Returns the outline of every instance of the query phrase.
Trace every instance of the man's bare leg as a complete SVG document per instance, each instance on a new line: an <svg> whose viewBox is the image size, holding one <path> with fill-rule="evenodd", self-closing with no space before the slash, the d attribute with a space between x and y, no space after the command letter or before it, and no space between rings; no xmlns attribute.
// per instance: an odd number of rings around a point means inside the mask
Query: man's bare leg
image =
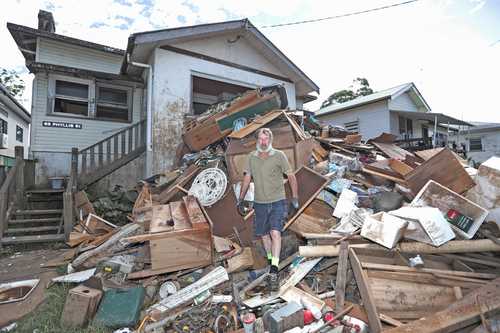
<svg viewBox="0 0 500 333"><path fill-rule="evenodd" d="M271 250L274 261L276 266L278 266L280 256L281 246L281 232L276 230L271 230L270 234L272 242L271 243Z"/></svg>
<svg viewBox="0 0 500 333"><path fill-rule="evenodd" d="M265 251L268 253L272 252L272 245L271 236L268 234L266 234L261 237Z"/></svg>

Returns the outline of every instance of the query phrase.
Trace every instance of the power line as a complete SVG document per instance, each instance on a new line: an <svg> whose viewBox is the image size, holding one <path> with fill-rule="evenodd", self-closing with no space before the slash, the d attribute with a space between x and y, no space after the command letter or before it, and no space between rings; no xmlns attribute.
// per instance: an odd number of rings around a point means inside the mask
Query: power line
<svg viewBox="0 0 500 333"><path fill-rule="evenodd" d="M317 22L322 21L335 19L340 18L357 15L382 10L399 6L405 5L419 1L420 0L410 0L403 2L374 8L361 11L354 12L343 14L327 17L307 20L287 23L271 25L263 26L260 28L271 28L285 26L296 25L300 24Z"/></svg>

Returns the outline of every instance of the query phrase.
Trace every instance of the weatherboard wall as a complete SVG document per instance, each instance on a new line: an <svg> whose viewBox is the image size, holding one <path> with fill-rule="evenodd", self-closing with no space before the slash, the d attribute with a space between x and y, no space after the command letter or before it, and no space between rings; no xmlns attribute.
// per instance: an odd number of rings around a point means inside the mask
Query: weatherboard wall
<svg viewBox="0 0 500 333"><path fill-rule="evenodd" d="M132 123L105 121L78 117L53 115L49 109L49 75L44 73L37 73L33 82L31 141L30 151L31 157L37 159L36 170L36 183L44 183L48 177L68 175L71 157L71 150L74 146L79 149L85 148L111 135L121 129L141 120L142 98L142 89L133 89ZM75 124L81 125L81 129L50 127L43 126L44 121Z"/></svg>
<svg viewBox="0 0 500 333"><path fill-rule="evenodd" d="M364 141L375 137L379 135L383 132L390 132L390 118L389 111L387 108L387 100L383 100L378 102L373 103L342 111L339 111L319 117L318 118L323 124L327 124L333 126L345 126L346 123L358 121L359 131Z"/></svg>
<svg viewBox="0 0 500 333"><path fill-rule="evenodd" d="M123 55L115 54L97 50L90 48L78 46L49 39L45 38L39 38L39 43L37 43L37 50L36 61L42 63L65 66L82 69L117 74L119 73L121 64L123 60Z"/></svg>

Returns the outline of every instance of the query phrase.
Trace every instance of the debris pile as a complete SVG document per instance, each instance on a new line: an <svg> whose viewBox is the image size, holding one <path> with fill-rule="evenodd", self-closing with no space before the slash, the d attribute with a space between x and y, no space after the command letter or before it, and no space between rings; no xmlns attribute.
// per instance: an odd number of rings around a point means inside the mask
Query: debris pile
<svg viewBox="0 0 500 333"><path fill-rule="evenodd" d="M61 320L64 325L81 327L93 321L115 329L127 327L139 332L451 332L466 328L471 332L494 332L500 319L494 315L500 307L500 231L498 227L500 203L500 158L493 157L475 170L448 148L411 152L396 146L393 135L385 133L364 143L361 136L341 128L323 128L300 112L287 110L283 87L275 86L251 91L230 102L214 107L196 119L187 121L176 161L177 168L143 181L126 225L118 226L98 215L83 191L77 194L75 200L79 218L69 241L74 256L68 260L68 274L53 280L79 284L68 295ZM255 132L262 127L270 128L274 133L273 147L284 152L295 172L299 191L299 208L290 212L284 227L279 290L272 293L267 286L269 267L261 242L253 236L254 213L251 203L243 213L237 210L237 202L248 154L255 150ZM245 201L254 201L251 185ZM291 198L291 188L285 181L286 197Z"/></svg>

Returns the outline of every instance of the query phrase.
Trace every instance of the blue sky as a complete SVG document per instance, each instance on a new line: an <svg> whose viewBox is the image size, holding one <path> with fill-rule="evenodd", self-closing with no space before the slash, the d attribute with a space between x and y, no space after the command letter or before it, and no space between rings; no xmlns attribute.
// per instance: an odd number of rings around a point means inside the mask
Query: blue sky
<svg viewBox="0 0 500 333"><path fill-rule="evenodd" d="M414 82L434 111L448 114L459 119L500 123L500 102L498 90L500 74L500 0L421 0L415 3L376 12L321 22L274 28L261 28L262 32L320 86L321 92L318 102L308 104L309 109L317 109L321 101L333 92L348 87L355 77L366 77L375 90L381 90L406 82ZM127 0L70 1L7 0L3 2L3 9L0 13L0 40L3 46L0 66L22 71L28 86L22 102L29 107L31 92L31 76L26 71L22 57L6 28L6 21L36 27L38 9L53 11L58 33L124 49L129 35L134 32L220 21L248 17L256 27L337 15L396 3L402 0L350 0L320 1L290 0L286 2L262 0L247 1L227 0L194 1L190 0L173 1Z"/></svg>

